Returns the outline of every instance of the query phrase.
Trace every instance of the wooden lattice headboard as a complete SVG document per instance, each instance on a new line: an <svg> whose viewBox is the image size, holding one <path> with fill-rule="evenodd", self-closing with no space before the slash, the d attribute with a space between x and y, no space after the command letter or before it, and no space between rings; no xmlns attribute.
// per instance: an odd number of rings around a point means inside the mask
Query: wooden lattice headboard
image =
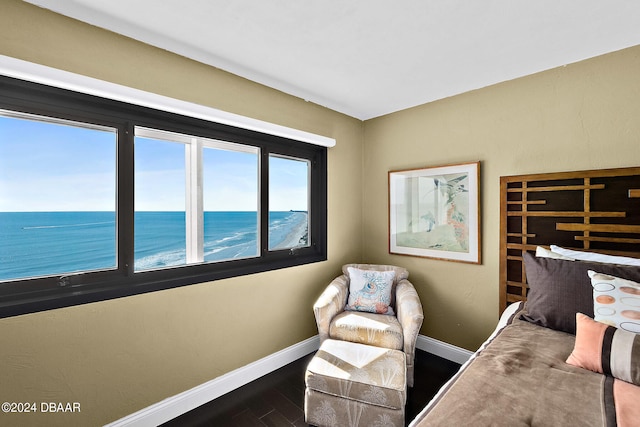
<svg viewBox="0 0 640 427"><path fill-rule="evenodd" d="M640 167L500 177L501 200L500 214L500 314L510 302L525 301L528 290L522 257L523 250L535 252L536 247L554 244L560 246L610 254L640 257Z"/></svg>

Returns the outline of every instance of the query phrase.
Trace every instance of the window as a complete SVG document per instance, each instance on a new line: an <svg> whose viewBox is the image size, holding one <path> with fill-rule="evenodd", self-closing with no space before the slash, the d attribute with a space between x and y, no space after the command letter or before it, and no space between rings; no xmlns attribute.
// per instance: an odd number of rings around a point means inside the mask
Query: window
<svg viewBox="0 0 640 427"><path fill-rule="evenodd" d="M326 148L218 123L27 82L1 77L0 122L0 313L2 317L135 294L320 261L326 259Z"/></svg>
<svg viewBox="0 0 640 427"><path fill-rule="evenodd" d="M153 129L136 128L134 145L135 159L135 234L134 243L135 249L134 272L180 265L248 258L259 257L259 223L258 194L259 148Z"/></svg>
<svg viewBox="0 0 640 427"><path fill-rule="evenodd" d="M88 270L110 269L116 267L115 186L116 129L32 115L0 110L0 213L0 280L23 279L41 276L65 274Z"/></svg>
<svg viewBox="0 0 640 427"><path fill-rule="evenodd" d="M292 249L309 246L308 223L309 212L308 201L309 164L307 160L272 155L269 159L270 210L269 215L269 249Z"/></svg>

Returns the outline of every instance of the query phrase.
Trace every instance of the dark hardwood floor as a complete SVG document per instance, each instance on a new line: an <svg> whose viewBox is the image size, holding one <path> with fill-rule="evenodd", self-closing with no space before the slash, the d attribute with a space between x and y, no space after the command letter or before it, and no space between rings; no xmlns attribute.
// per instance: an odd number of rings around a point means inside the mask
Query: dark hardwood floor
<svg viewBox="0 0 640 427"><path fill-rule="evenodd" d="M235 426L239 427L250 426L308 426L304 421L304 374L306 366L312 357L312 353L275 371L164 424L165 427L203 426ZM460 365L417 349L415 365L415 386L408 390L408 399L405 411L407 424L416 416L444 383L455 374Z"/></svg>

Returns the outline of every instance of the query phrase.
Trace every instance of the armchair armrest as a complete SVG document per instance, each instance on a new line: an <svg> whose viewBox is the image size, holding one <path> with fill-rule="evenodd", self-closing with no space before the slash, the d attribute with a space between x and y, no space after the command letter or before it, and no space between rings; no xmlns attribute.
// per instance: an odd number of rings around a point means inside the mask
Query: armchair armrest
<svg viewBox="0 0 640 427"><path fill-rule="evenodd" d="M343 311L347 301L349 287L346 275L341 275L332 281L316 301L313 307L314 314L318 329L321 344L329 335L329 329L331 320L338 314Z"/></svg>
<svg viewBox="0 0 640 427"><path fill-rule="evenodd" d="M404 343L403 346L407 359L407 380L410 387L413 385L413 377L416 340L424 319L423 308L417 292L411 282L404 278L398 283L396 291L396 310L398 320L403 330Z"/></svg>

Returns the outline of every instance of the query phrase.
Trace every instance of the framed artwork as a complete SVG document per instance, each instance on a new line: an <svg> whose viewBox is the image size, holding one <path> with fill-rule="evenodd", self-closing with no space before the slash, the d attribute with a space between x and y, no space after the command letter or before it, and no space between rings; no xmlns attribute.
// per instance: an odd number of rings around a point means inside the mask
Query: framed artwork
<svg viewBox="0 0 640 427"><path fill-rule="evenodd" d="M389 172L389 253L407 255L478 264L481 262L479 188L480 162Z"/></svg>

